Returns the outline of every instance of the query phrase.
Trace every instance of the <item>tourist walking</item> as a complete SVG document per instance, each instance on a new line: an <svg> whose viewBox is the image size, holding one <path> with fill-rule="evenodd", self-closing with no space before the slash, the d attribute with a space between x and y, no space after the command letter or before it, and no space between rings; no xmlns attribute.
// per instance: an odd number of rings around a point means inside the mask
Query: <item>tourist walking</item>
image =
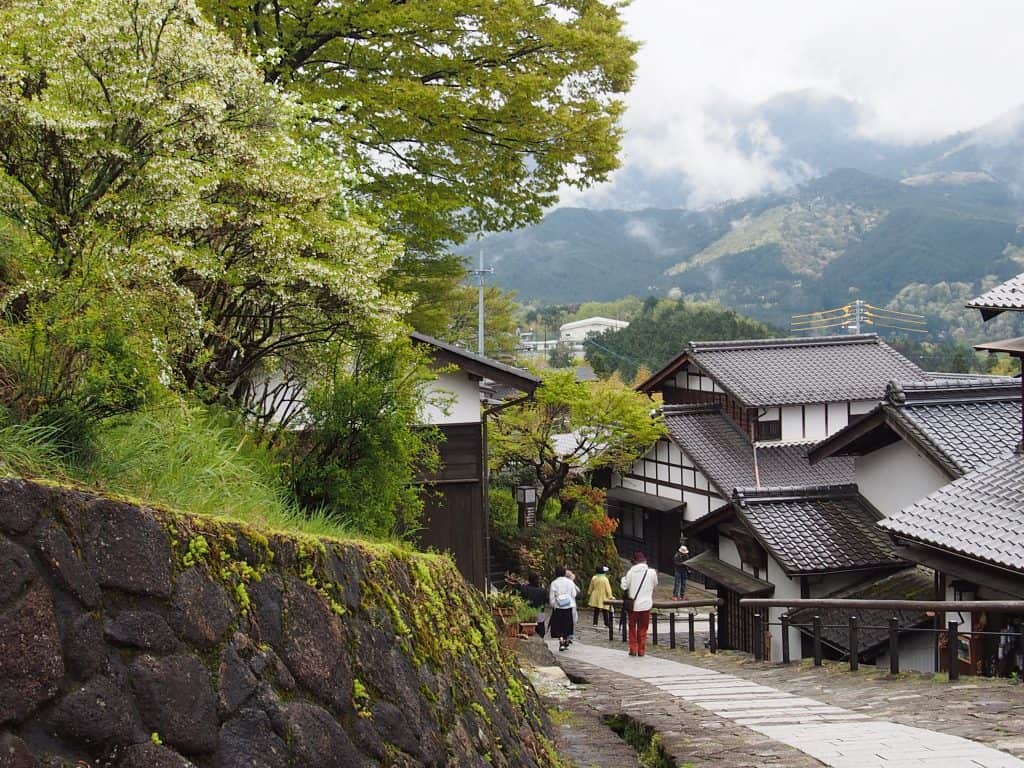
<svg viewBox="0 0 1024 768"><path fill-rule="evenodd" d="M559 639L559 650L563 651L567 649L571 642L574 631L574 614L576 610L576 600L579 590L575 583L565 575L567 570L565 566L558 566L555 572L556 577L551 583L549 589L549 603L552 609L550 624L550 637Z"/></svg>
<svg viewBox="0 0 1024 768"><path fill-rule="evenodd" d="M609 572L608 566L602 565L597 570L595 574L591 579L588 591L588 604L593 610L593 625L597 626L599 614L603 614L604 625L609 628L612 624L611 611L606 602L614 597L607 573Z"/></svg>
<svg viewBox="0 0 1024 768"><path fill-rule="evenodd" d="M650 618L650 612L653 605L653 591L658 582L657 570L648 567L645 554L641 551L636 551L632 559L633 565L621 581L624 598L624 608L628 608L629 656L645 656L646 641Z"/></svg>
<svg viewBox="0 0 1024 768"><path fill-rule="evenodd" d="M681 544L673 557L674 575L673 600L686 600L685 590L688 572L685 563L689 555L689 549L683 544Z"/></svg>

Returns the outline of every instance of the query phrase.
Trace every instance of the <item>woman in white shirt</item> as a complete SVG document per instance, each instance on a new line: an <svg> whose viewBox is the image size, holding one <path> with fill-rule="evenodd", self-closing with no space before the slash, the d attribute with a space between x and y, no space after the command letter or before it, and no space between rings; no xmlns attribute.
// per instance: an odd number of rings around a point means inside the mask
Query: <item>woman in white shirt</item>
<svg viewBox="0 0 1024 768"><path fill-rule="evenodd" d="M559 650L564 651L569 647L574 630L574 613L576 609L576 597L578 593L578 588L574 582L566 576L566 566L558 566L555 572L556 577L551 583L549 589L549 603L553 609L550 624L550 637L559 639Z"/></svg>
<svg viewBox="0 0 1024 768"><path fill-rule="evenodd" d="M653 605L653 591L658 582L657 570L648 567L645 554L637 550L632 557L633 567L620 579L624 597L633 599L633 607L628 613L629 656L644 656L651 609Z"/></svg>

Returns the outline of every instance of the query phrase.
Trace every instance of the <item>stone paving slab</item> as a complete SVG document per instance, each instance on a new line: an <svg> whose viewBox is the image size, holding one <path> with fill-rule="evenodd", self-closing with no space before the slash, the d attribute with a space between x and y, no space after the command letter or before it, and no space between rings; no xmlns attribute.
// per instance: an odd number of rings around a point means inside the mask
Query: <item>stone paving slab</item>
<svg viewBox="0 0 1024 768"><path fill-rule="evenodd" d="M564 665L567 656L663 691L667 694L797 750L825 764L839 768L902 768L906 766L933 768L961 763L972 768L1024 768L1024 762L1008 753L952 734L879 719L848 721L866 715L808 696L776 689L777 697L754 702L738 688L733 699L706 701L686 690L685 681L690 677L704 689L715 678L707 673L716 671L720 683L728 685L742 679L727 673L650 655L642 658L631 658L620 648L579 643L558 660ZM973 683L973 690L982 690L990 697L994 687L984 683ZM788 722L763 722L755 718L770 716L788 718Z"/></svg>
<svg viewBox="0 0 1024 768"><path fill-rule="evenodd" d="M664 643L656 647L648 646L648 655L680 661L706 672L723 672L750 685L758 685L806 697L874 718L963 737L1024 759L1024 685L1005 679L965 677L951 684L942 676L911 673L890 676L887 669L878 670L863 663L857 673L851 673L846 664L829 662L817 669L807 661L787 665L755 661L747 654L728 652L712 654L703 649L693 653L683 649L670 650ZM590 644L619 649L625 647L617 640L610 644L598 633L583 633L580 638ZM699 685L706 689L708 678L701 678Z"/></svg>

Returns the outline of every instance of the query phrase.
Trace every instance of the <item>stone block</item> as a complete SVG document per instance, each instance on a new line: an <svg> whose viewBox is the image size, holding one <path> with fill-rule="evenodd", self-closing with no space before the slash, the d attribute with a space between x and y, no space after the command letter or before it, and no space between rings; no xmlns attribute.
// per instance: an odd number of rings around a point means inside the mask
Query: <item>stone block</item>
<svg viewBox="0 0 1024 768"><path fill-rule="evenodd" d="M285 708L292 748L300 765L315 765L319 768L357 768L373 766L377 764L359 751L334 716L324 709L305 702L293 702Z"/></svg>
<svg viewBox="0 0 1024 768"><path fill-rule="evenodd" d="M138 742L148 738L131 705L126 687L110 677L103 676L93 678L84 685L66 694L57 704L50 718L53 728L67 743L86 748L92 754L97 756L117 746Z"/></svg>
<svg viewBox="0 0 1024 768"><path fill-rule="evenodd" d="M55 697L64 674L63 657L54 614L52 594L44 584L37 583L16 602L0 615L0 679L3 683L4 693L0 697L0 724L24 721L39 705Z"/></svg>
<svg viewBox="0 0 1024 768"><path fill-rule="evenodd" d="M24 480L13 478L0 479L0 530L13 535L20 535L30 530L47 505L48 492L39 486Z"/></svg>
<svg viewBox="0 0 1024 768"><path fill-rule="evenodd" d="M23 590L35 577L33 566L28 554L24 549L13 542L0 535L0 606L8 603L21 594Z"/></svg>
<svg viewBox="0 0 1024 768"><path fill-rule="evenodd" d="M169 617L175 632L185 641L203 648L213 647L221 640L238 615L238 608L221 584L211 579L204 569L193 567L181 573L176 579Z"/></svg>
<svg viewBox="0 0 1024 768"><path fill-rule="evenodd" d="M284 626L283 659L297 681L321 700L331 705L338 715L352 711L353 676L350 667L348 636L342 623L319 594L297 578L288 575L284 596Z"/></svg>
<svg viewBox="0 0 1024 768"><path fill-rule="evenodd" d="M86 607L92 609L99 604L101 593L99 586L78 554L71 540L62 528L52 521L48 521L42 528L37 537L36 546L44 562L60 585L75 596Z"/></svg>
<svg viewBox="0 0 1024 768"><path fill-rule="evenodd" d="M288 768L291 763L288 748L284 741L275 734L265 713L257 709L243 709L237 717L225 723L220 729L217 751L217 765L222 768ZM304 765L322 765L319 760Z"/></svg>
<svg viewBox="0 0 1024 768"><path fill-rule="evenodd" d="M151 611L123 611L112 617L105 619L103 629L104 636L114 645L162 653L172 652L177 646L177 639L165 620L158 614Z"/></svg>
<svg viewBox="0 0 1024 768"><path fill-rule="evenodd" d="M86 562L100 586L153 597L168 597L171 593L171 554L167 532L153 516L145 510L128 504L100 499L82 509L82 539Z"/></svg>
<svg viewBox="0 0 1024 768"><path fill-rule="evenodd" d="M217 722L216 699L209 674L195 657L188 655L176 655L159 658L143 654L134 660L129 669L131 687L147 731L157 731L165 743L187 754L200 754L214 751L217 744Z"/></svg>

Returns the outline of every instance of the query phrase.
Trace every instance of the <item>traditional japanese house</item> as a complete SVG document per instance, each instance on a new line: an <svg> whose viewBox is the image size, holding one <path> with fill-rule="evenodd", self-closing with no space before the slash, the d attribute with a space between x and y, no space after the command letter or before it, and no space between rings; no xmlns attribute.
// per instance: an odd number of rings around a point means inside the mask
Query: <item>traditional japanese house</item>
<svg viewBox="0 0 1024 768"><path fill-rule="evenodd" d="M439 375L429 389L442 393L447 401L445 409L430 404L424 409L423 422L438 426L445 438L440 448L442 466L437 472L423 478L426 506L420 544L452 553L459 568L468 581L481 588L485 588L488 570L489 552L487 509L486 414L481 402L481 387L495 383L527 395L531 394L541 382L537 377L527 372L475 354L426 335L413 333L412 342L428 348ZM515 400L490 407L501 408Z"/></svg>
<svg viewBox="0 0 1024 768"><path fill-rule="evenodd" d="M1013 378L956 376L927 382L889 383L884 401L868 415L814 447L809 454L811 463L844 455L854 458L854 471L860 494L886 517L894 516L902 530L914 528L901 511L958 479L1015 453L1021 404L1020 384ZM965 593L982 600L990 592L965 576L967 570L942 567L934 550L909 546L910 539L899 535L897 551L903 558L935 568L927 598L952 600ZM900 644L903 668L930 671L938 669L935 638L926 634L911 634ZM952 616L969 631L975 618L966 613ZM867 597L875 593L869 585L858 594L835 594L828 597ZM937 628L945 625L946 616L936 616L932 624ZM979 640L971 655L978 659L983 655ZM889 598L910 598L910 593L901 595L888 591ZM929 522L927 535L937 535ZM884 528L889 528L893 520L879 523ZM945 524L962 527L951 518ZM975 671L965 663L964 673Z"/></svg>
<svg viewBox="0 0 1024 768"><path fill-rule="evenodd" d="M872 334L845 336L690 343L680 355L638 387L639 391L662 395L668 437L658 442L627 472L613 476L608 494L609 513L620 520L616 541L623 554L642 547L658 567L667 568L684 526L729 504L734 487L828 485L852 482L852 462L846 458L810 466L805 457L808 445L831 434L873 409L884 394L886 382L894 378L927 380L928 375ZM704 544L698 540L690 550L696 554Z"/></svg>
<svg viewBox="0 0 1024 768"><path fill-rule="evenodd" d="M705 552L687 561L688 568L711 575L721 562L772 588L770 593L773 598L798 598L823 597L907 567L907 561L897 555L890 540L876 525L882 515L858 494L855 485L736 488L728 504L685 527L688 540L705 542ZM755 585L720 580L713 576L724 605L720 612L719 640L722 647L753 651L756 640L753 634L753 610L739 607L740 598L758 596ZM766 657L781 659L781 632L777 627L772 630ZM790 629L789 643L794 659L801 656L800 630ZM777 622L785 609L772 609L767 620Z"/></svg>

